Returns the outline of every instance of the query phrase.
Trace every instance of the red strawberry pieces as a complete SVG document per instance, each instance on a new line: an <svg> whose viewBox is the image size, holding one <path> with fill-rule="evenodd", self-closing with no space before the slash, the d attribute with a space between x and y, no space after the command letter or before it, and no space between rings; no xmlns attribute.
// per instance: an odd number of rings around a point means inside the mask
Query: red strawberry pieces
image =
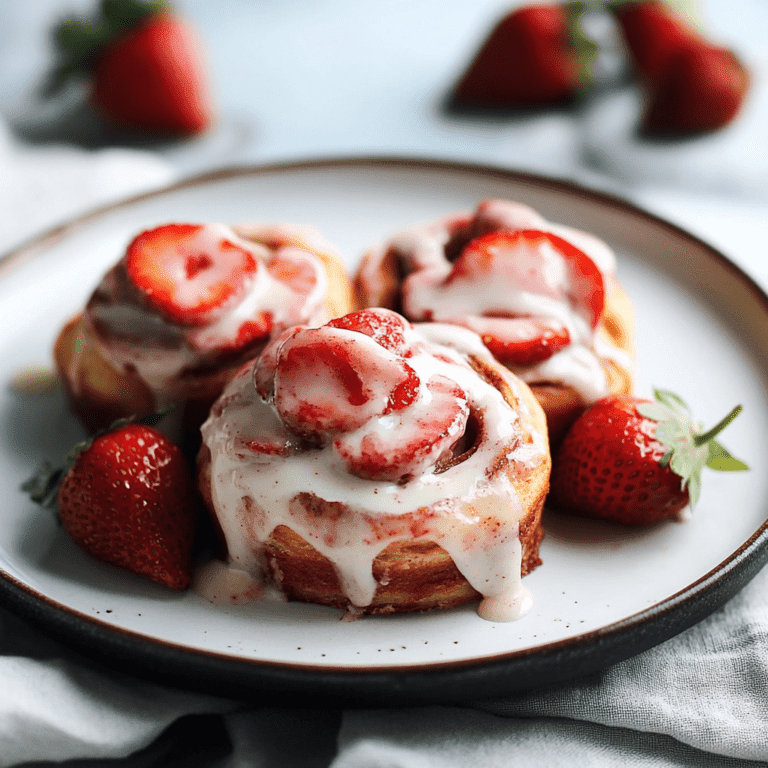
<svg viewBox="0 0 768 768"><path fill-rule="evenodd" d="M92 97L94 105L104 117L120 125L157 130L171 134L194 134L206 128L212 120L212 109L198 40L190 28L177 15L166 14L153 16L110 43L98 60L95 71Z"/></svg>
<svg viewBox="0 0 768 768"><path fill-rule="evenodd" d="M460 107L517 109L566 103L577 96L584 86L585 76L575 49L568 11L564 6L549 4L528 6L516 10L502 18L491 32L474 59L455 87L453 95L454 103Z"/></svg>
<svg viewBox="0 0 768 768"><path fill-rule="evenodd" d="M397 481L432 467L440 460L449 457L455 444L464 432L469 413L469 407L465 393L456 383L444 376L435 375L428 380L426 387L431 396L430 407L407 421L394 419L386 429L363 431L342 434L334 442L334 447L351 473L359 477L378 480Z"/></svg>
<svg viewBox="0 0 768 768"><path fill-rule="evenodd" d="M200 44L190 26L160 0L145 2L138 0L103 0L99 17L93 21L74 18L67 21L56 31L62 59L51 86L53 92L72 75L86 71L92 79L91 98L95 109L109 122L119 126L171 135L195 134L208 127L213 120L213 111Z"/></svg>
<svg viewBox="0 0 768 768"><path fill-rule="evenodd" d="M474 239L467 245L454 265L453 270L447 281L449 285L457 282L492 279L502 280L513 291L521 291L548 296L554 299L568 298L578 312L585 316L592 327L596 326L602 316L605 300L604 282L602 274L592 260L581 250L557 235L537 230L502 230ZM553 259L564 263L565 275L553 274L552 263Z"/></svg>
<svg viewBox="0 0 768 768"><path fill-rule="evenodd" d="M483 342L495 358L505 365L525 366L542 362L570 344L571 340L569 330L553 318L525 317L512 318L504 317L483 317L465 317L464 325L482 337Z"/></svg>
<svg viewBox="0 0 768 768"><path fill-rule="evenodd" d="M690 503L694 504L699 496L701 470L705 465L718 470L744 470L747 466L731 456L714 438L741 410L736 408L714 428L704 433L689 419L686 404L669 392L656 392L658 402L631 396L609 396L590 406L577 420L567 434L554 459L549 503L560 511L629 524L650 524L677 514Z"/></svg>
<svg viewBox="0 0 768 768"><path fill-rule="evenodd" d="M57 498L59 517L64 527L78 546L94 557L173 588L183 589L189 586L192 573L192 549L196 523L196 505L190 469L181 451L152 427L134 424L120 427L97 438L81 452L59 486Z"/></svg>
<svg viewBox="0 0 768 768"><path fill-rule="evenodd" d="M228 239L211 226L184 224L169 224L141 233L129 244L125 258L125 266L128 277L139 290L149 305L172 321L187 326L200 326L209 322L224 310L228 304L243 294L254 278L259 265L253 253ZM259 332L266 336L272 327L267 318L261 318Z"/></svg>
<svg viewBox="0 0 768 768"><path fill-rule="evenodd" d="M596 327L603 313L605 301L604 278L597 266L585 253L559 236L538 230L500 230L472 239L461 252L443 283L433 288L427 285L432 279L431 275L414 273L404 286L404 303L409 314L416 319L431 319L464 325L479 334L492 353L503 363L510 365L529 365L545 360L574 341L563 321L553 314L543 314L543 306L566 306L568 312L582 317L591 329ZM533 309L517 303L517 297L541 297L542 314L534 314Z"/></svg>
<svg viewBox="0 0 768 768"><path fill-rule="evenodd" d="M680 137L718 130L729 124L737 115L748 92L749 72L732 51L711 44L693 29L666 4L655 0L642 0L615 4L613 9L645 92L647 104L641 122L641 132L650 137Z"/></svg>
<svg viewBox="0 0 768 768"><path fill-rule="evenodd" d="M319 329L308 329L294 334L281 346L276 367L274 403L284 422L295 432L318 436L324 433L358 428L370 419L409 406L417 396L419 382L414 371L405 361L389 352L368 337L359 334L351 338L349 332L326 327Z"/></svg>
<svg viewBox="0 0 768 768"><path fill-rule="evenodd" d="M257 391L266 399L271 399L284 426L314 447L330 445L353 475L369 479L399 481L433 464L451 450L463 433L469 410L465 393L455 383L443 376L433 376L423 383L409 361L414 353L409 337L410 324L398 314L386 309L367 309L333 320L320 328L294 328L267 346L254 367L253 375ZM262 452L281 453L272 449L273 439ZM259 452L258 441L248 447Z"/></svg>
<svg viewBox="0 0 768 768"><path fill-rule="evenodd" d="M405 335L408 325L402 317L394 312L381 309L367 309L350 313L340 318L334 319L329 322L327 326L354 331L367 335L384 348L394 353L403 353L406 348L406 342Z"/></svg>

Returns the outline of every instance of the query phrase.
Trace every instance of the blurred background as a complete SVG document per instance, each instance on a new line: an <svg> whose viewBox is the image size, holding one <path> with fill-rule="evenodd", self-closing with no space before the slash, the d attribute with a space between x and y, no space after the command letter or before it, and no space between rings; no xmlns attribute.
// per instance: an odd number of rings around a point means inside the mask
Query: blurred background
<svg viewBox="0 0 768 768"><path fill-rule="evenodd" d="M637 93L624 83L621 41L608 14L594 14L590 31L603 43L605 83L577 108L514 117L509 115L455 116L443 109L449 91L499 17L521 3L508 0L475 0L471 3L438 0L359 2L352 0L175 0L175 8L193 25L202 42L218 118L209 133L193 140L155 147L179 173L190 173L222 164L306 157L377 153L457 157L608 183L685 183L681 173L675 178L674 154L669 147L640 146L634 139ZM77 89L71 89L52 101L41 103L37 91L55 63L52 30L67 14L92 14L97 4L91 0L6 0L0 4L0 116L15 135L36 142L64 141L88 146L119 142L115 136L104 135L79 105ZM768 57L768 8L763 0L697 0L693 7L696 20L712 40L734 49L760 75ZM677 155L690 156L693 150L727 154L730 135L766 144L765 118L748 130L756 104L748 104L740 124L721 134L676 146ZM743 163L731 171L744 173L745 179L729 177L723 166L705 185L712 192L766 189L765 164L758 179L753 164Z"/></svg>
<svg viewBox="0 0 768 768"><path fill-rule="evenodd" d="M736 121L714 134L672 142L651 142L636 135L642 100L638 84L629 77L626 53L613 18L594 2L584 24L601 49L597 81L587 97L573 106L518 113L492 111L458 114L446 108L450 92L496 22L521 3L508 0L475 0L471 3L437 0L361 2L344 0L175 0L175 9L194 27L204 52L205 70L215 108L215 119L207 130L190 138L169 140L104 127L86 102L87 83L73 84L51 99L41 100L40 91L57 61L52 30L70 14L93 15L98 5L90 0L6 0L0 4L0 202L7 214L0 226L0 245L3 249L91 204L221 166L310 158L376 154L469 160L566 178L619 193L677 219L738 257L740 243L723 242L720 229L710 226L714 209L732 218L728 229L747 227L764 208L768 190L768 7L763 0L695 0L684 5L695 23L712 42L733 49L751 71L751 89ZM131 172L90 174L76 195L60 195L58 168L77 180L96 149L133 150ZM24 192L32 187L35 205L29 205Z"/></svg>

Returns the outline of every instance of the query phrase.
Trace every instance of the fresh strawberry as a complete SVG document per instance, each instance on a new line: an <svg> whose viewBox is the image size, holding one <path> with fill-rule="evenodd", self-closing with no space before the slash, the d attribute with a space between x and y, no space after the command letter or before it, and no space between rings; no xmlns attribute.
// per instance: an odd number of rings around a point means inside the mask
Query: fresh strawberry
<svg viewBox="0 0 768 768"><path fill-rule="evenodd" d="M610 6L619 24L623 38L631 55L633 66L642 79L647 80L657 78L666 67L671 56L683 48L703 44L703 39L685 20L677 14L665 3L658 0L631 0L627 2L617 2Z"/></svg>
<svg viewBox="0 0 768 768"><path fill-rule="evenodd" d="M50 90L56 90L68 77L86 71L92 79L91 99L95 108L106 120L117 125L174 135L194 134L207 128L214 117L200 45L192 29L163 0L103 0L100 17L92 22L75 18L64 23L56 33L63 60L55 75Z"/></svg>
<svg viewBox="0 0 768 768"><path fill-rule="evenodd" d="M719 130L732 122L740 110L749 86L749 74L744 66L730 50L708 45L701 45L682 49L670 59L668 67L653 81L648 84L647 103L641 125L642 134L651 137L685 137Z"/></svg>
<svg viewBox="0 0 768 768"><path fill-rule="evenodd" d="M259 263L253 254L230 241L208 226L185 224L169 224L140 233L128 246L125 257L126 272L132 283L141 291L149 305L173 321L190 326L204 325L231 301L243 293L253 279ZM265 320L261 333L269 334L270 326Z"/></svg>
<svg viewBox="0 0 768 768"><path fill-rule="evenodd" d="M493 29L454 88L453 101L457 107L515 109L563 104L573 100L586 88L588 76L588 66L586 59L590 49L578 31L578 16L574 14L575 5L543 4L522 7L503 17Z"/></svg>
<svg viewBox="0 0 768 768"><path fill-rule="evenodd" d="M730 49L714 46L664 3L657 0L631 0L611 4L611 8L618 21L635 69L643 87L646 103L641 122L641 132L648 137L683 137L718 130L729 124L739 112L749 87L749 71Z"/></svg>
<svg viewBox="0 0 768 768"><path fill-rule="evenodd" d="M60 521L77 545L96 558L173 588L184 589L190 585L192 573L192 550L196 524L196 505L190 468L180 449L152 427L141 424L122 424L77 448L72 464L66 472L60 469L29 482L24 486L36 501L43 502L55 494Z"/></svg>
<svg viewBox="0 0 768 768"><path fill-rule="evenodd" d="M609 396L592 405L573 424L555 456L549 500L552 506L565 512L629 524L649 524L675 515L688 505L694 506L699 496L702 470L704 466L723 471L745 470L747 466L729 454L714 438L741 412L741 406L736 407L712 429L705 431L691 419L686 405L680 398L669 392L655 391L656 401L630 396Z"/></svg>

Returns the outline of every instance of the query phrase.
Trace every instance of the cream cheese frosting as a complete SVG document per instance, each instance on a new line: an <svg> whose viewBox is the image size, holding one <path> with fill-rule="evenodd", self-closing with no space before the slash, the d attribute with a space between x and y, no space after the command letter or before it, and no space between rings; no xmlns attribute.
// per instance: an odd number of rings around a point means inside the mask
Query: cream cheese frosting
<svg viewBox="0 0 768 768"><path fill-rule="evenodd" d="M203 324L190 325L178 322L151 306L131 282L123 259L105 275L86 306L85 318L100 354L118 370L135 372L158 397L158 407L163 407L175 398L175 383L190 371L211 369L223 355L231 358L238 348L238 335L245 324L256 320L266 323L264 336L299 323L321 323L328 319L323 302L327 287L326 273L321 262L312 251L289 240L281 242L282 229L252 228L254 236L269 238L268 245L241 235L232 228L222 224L201 225L191 245L203 254L215 253L219 243L225 241L252 255L256 266L242 288ZM278 278L270 267L277 262L288 266L303 278L292 283ZM186 283L179 274L177 289L183 295ZM225 266L214 264L213 271L224 270ZM251 344L247 351L252 355L256 351ZM243 233L250 233L249 227L242 227Z"/></svg>

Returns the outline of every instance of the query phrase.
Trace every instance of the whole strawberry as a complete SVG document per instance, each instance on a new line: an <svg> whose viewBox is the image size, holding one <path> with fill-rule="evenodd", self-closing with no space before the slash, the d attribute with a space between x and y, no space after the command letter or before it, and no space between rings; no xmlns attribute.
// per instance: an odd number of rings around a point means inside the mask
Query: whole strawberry
<svg viewBox="0 0 768 768"><path fill-rule="evenodd" d="M189 586L192 574L192 550L196 524L196 503L190 469L180 449L154 428L140 424L123 424L76 449L72 465L66 471L59 469L42 478L36 478L24 485L35 501L43 502L54 493L60 521L77 545L94 557L173 588L184 589Z"/></svg>
<svg viewBox="0 0 768 768"><path fill-rule="evenodd" d="M523 6L504 16L493 29L454 88L453 103L460 108L520 109L565 104L578 97L588 84L590 63L594 51L591 45L579 31L580 5L572 4L543 4Z"/></svg>
<svg viewBox="0 0 768 768"><path fill-rule="evenodd" d="M214 118L202 53L194 31L162 0L102 0L100 16L92 22L75 17L63 23L57 31L57 41L62 60L48 88L53 93L72 76L85 75L91 80L90 98L95 109L107 122L124 127L171 135L196 134L209 126Z"/></svg>
<svg viewBox="0 0 768 768"><path fill-rule="evenodd" d="M704 466L723 471L746 470L746 465L729 454L714 438L741 412L741 405L735 408L713 428L705 432L691 420L686 404L673 393L656 390L656 401L630 396L609 396L592 405L577 420L567 434L554 460L549 503L561 511L589 517L607 519L627 524L649 524L677 514L686 506L695 504L699 496L702 470Z"/></svg>
<svg viewBox="0 0 768 768"><path fill-rule="evenodd" d="M722 129L733 121L739 112L748 92L750 79L748 69L731 50L712 44L666 4L657 0L619 0L610 4L619 25L635 70L639 78L646 102L639 129L646 137L661 138L687 137Z"/></svg>

